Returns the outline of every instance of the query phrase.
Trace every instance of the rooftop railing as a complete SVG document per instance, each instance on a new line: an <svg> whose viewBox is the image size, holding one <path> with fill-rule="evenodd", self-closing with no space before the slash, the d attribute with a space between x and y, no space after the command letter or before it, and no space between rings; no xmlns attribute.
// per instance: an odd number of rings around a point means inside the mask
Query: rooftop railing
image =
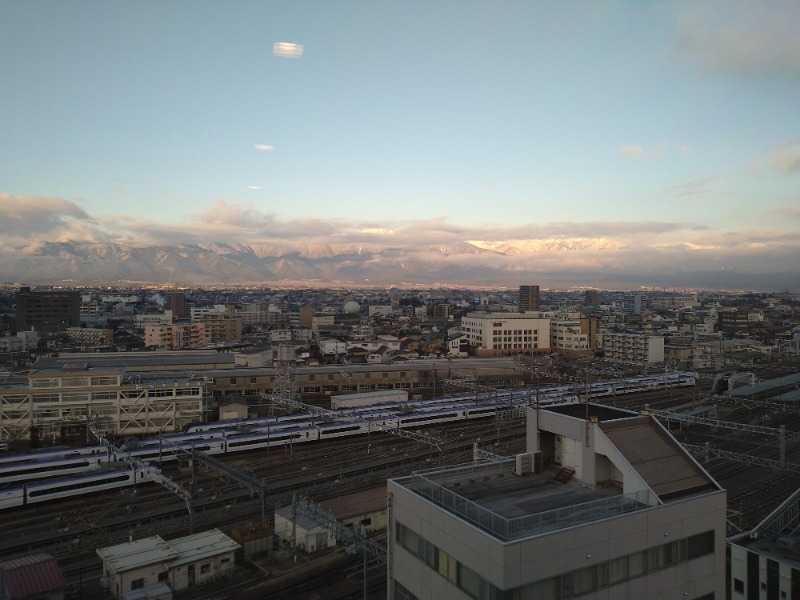
<svg viewBox="0 0 800 600"><path fill-rule="evenodd" d="M502 541L510 541L551 532L578 525L617 516L646 508L650 505L650 491L644 490L639 492L614 496L514 518L506 518L476 503L445 487L434 479L455 481L471 474L475 475L491 471L508 470L513 468L514 459L488 463L478 463L461 468L414 473L407 482L407 487L418 494Z"/></svg>

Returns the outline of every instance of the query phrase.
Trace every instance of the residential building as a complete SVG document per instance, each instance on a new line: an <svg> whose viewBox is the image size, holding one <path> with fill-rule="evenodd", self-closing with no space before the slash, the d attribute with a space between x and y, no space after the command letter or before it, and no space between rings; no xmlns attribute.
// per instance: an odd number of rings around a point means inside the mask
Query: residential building
<svg viewBox="0 0 800 600"><path fill-rule="evenodd" d="M601 334L601 344L605 359L611 361L635 365L650 365L664 362L664 337L660 336L635 333L609 333Z"/></svg>
<svg viewBox="0 0 800 600"><path fill-rule="evenodd" d="M436 599L559 600L572 597L588 600L661 600L665 598L699 600L722 600L725 596L726 493L657 420L652 417L592 404L571 404L546 408L527 407L527 452L511 458L415 473L411 476L389 480L388 593L390 600L423 600Z"/></svg>
<svg viewBox="0 0 800 600"><path fill-rule="evenodd" d="M168 325L173 323L173 314L171 310L167 310L162 313L153 313L137 314L133 316L134 326L139 329L144 329L148 326Z"/></svg>
<svg viewBox="0 0 800 600"><path fill-rule="evenodd" d="M146 348L160 348L170 350L201 348L207 344L206 325L202 323L184 323L186 324L154 325L149 325L144 328L144 342Z"/></svg>
<svg viewBox="0 0 800 600"><path fill-rule="evenodd" d="M31 291L30 287L21 287L16 295L16 327L18 332L34 329L45 334L66 330L67 328L80 326L80 318L81 296L80 292L64 291Z"/></svg>
<svg viewBox="0 0 800 600"><path fill-rule="evenodd" d="M538 285L522 285L519 287L518 304L518 312L523 313L529 311L536 311L540 310L540 293Z"/></svg>
<svg viewBox="0 0 800 600"><path fill-rule="evenodd" d="M186 301L185 293L181 291L167 292L166 303L166 309L170 310L175 317L179 319L184 319L189 316L189 312Z"/></svg>
<svg viewBox="0 0 800 600"><path fill-rule="evenodd" d="M205 327L206 342L209 344L222 344L240 340L242 336L242 323L241 318L235 316L235 309L232 305L226 308L224 315L211 313L203 315L202 321Z"/></svg>
<svg viewBox="0 0 800 600"><path fill-rule="evenodd" d="M70 341L74 344L80 346L92 346L108 344L112 342L113 338L113 331L108 329L81 327L73 327L67 329L67 334Z"/></svg>
<svg viewBox="0 0 800 600"><path fill-rule="evenodd" d="M633 315L641 315L642 311L642 294L639 292L626 292L623 296L622 306L624 314L628 316Z"/></svg>
<svg viewBox="0 0 800 600"><path fill-rule="evenodd" d="M488 313L476 312L469 313L461 319L461 329L478 356L506 355L547 352L551 349L550 336L550 319L523 313Z"/></svg>

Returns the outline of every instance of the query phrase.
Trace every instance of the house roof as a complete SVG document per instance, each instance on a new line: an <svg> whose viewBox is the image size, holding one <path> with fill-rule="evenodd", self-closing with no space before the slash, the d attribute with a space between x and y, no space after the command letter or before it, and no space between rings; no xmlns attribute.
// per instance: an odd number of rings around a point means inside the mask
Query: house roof
<svg viewBox="0 0 800 600"><path fill-rule="evenodd" d="M40 553L7 561L0 563L0 569L9 600L19 599L60 590L65 587L65 579L55 558L49 554Z"/></svg>
<svg viewBox="0 0 800 600"><path fill-rule="evenodd" d="M168 543L178 554L178 558L172 562L172 566L189 563L238 550L241 545L217 529L213 529L174 540Z"/></svg>
<svg viewBox="0 0 800 600"><path fill-rule="evenodd" d="M154 536L134 541L96 550L97 554L108 568L114 572L124 572L136 569L146 565L168 562L174 560L177 556L177 552L159 536Z"/></svg>

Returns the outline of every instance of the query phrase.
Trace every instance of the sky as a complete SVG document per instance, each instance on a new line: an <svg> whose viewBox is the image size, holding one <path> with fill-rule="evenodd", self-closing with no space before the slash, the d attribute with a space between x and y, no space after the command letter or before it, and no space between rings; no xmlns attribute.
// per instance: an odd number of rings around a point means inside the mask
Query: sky
<svg viewBox="0 0 800 600"><path fill-rule="evenodd" d="M342 0L214 0L1 0L0 5L0 254L7 257L45 241L150 244L216 242L305 247L336 243L383 247L472 244L485 249L552 247L553 240L583 249L533 257L578 273L609 268L734 270L743 273L798 273L800 263L800 0L760 2L712 1Z"/></svg>

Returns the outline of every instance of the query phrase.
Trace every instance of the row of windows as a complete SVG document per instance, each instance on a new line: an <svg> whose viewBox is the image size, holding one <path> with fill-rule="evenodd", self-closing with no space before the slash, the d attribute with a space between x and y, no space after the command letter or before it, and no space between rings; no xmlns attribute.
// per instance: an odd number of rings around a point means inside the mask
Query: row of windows
<svg viewBox="0 0 800 600"><path fill-rule="evenodd" d="M559 600L576 597L643 576L714 552L714 530L600 563L575 571L533 583L511 590L501 590L407 527L398 522L396 526L396 542L414 556L476 600ZM714 600L712 595L697 600Z"/></svg>

